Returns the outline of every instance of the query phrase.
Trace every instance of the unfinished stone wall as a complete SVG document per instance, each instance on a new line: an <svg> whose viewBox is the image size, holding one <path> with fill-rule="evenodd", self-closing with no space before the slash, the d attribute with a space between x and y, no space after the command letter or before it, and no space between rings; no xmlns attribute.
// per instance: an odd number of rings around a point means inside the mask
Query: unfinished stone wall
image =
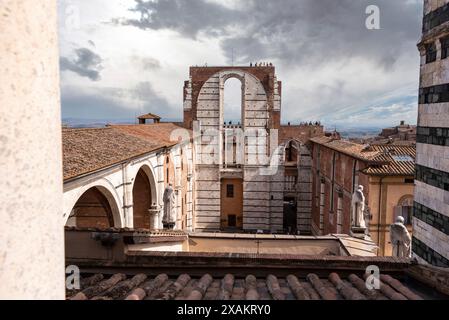
<svg viewBox="0 0 449 320"><path fill-rule="evenodd" d="M196 143L196 188L195 199L196 231L220 230L221 226L221 216L220 199L222 179L243 179L243 231L260 230L275 232L283 232L283 223L284 199L286 195L292 196L297 204L297 229L304 234L311 233L311 154L306 144L310 138L324 134L322 126L280 126L280 120L282 87L276 76L274 67L191 67L190 72L190 80L186 81L184 87L184 126L191 128L200 136ZM223 99L225 81L231 78L238 78L242 84L242 125L227 125L223 123L224 105ZM287 142L296 141L297 159L294 189L286 189L292 178L285 174L284 161L284 150ZM243 143L243 158L241 163L229 166L226 160L230 150L224 150L224 143L237 136L239 131L246 137L235 144L237 149ZM253 158L261 149L264 157L272 156L274 150L270 149L271 138L276 138L276 147L280 147L276 169L267 174L268 164L258 157Z"/></svg>

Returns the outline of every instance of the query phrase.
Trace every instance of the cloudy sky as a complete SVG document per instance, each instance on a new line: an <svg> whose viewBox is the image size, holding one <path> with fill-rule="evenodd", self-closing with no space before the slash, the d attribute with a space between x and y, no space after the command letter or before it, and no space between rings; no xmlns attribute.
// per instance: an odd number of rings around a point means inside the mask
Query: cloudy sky
<svg viewBox="0 0 449 320"><path fill-rule="evenodd" d="M347 127L392 125L402 120L416 124L417 110L417 92L419 76L419 57L416 45L420 36L422 13L422 1L416 0L191 0L62 0L59 7L62 105L63 118L98 119L132 119L138 114L152 112L170 120L182 119L182 105L183 81L188 79L189 65L245 65L257 61L268 61L275 65L279 80L283 81L282 120L292 122L321 120L328 126ZM374 4L380 8L380 30L369 30L365 27L366 7ZM236 86L230 83L227 99L231 116L238 113L232 95Z"/></svg>

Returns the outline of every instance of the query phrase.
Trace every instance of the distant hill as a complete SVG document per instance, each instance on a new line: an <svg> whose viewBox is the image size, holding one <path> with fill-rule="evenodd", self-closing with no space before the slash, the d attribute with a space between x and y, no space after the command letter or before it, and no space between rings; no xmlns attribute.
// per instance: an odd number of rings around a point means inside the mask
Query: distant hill
<svg viewBox="0 0 449 320"><path fill-rule="evenodd" d="M130 118L122 119L91 119L69 118L62 118L62 122L63 126L71 128L99 128L104 127L108 124L137 124L136 119L128 119ZM179 119L162 119L163 122L175 122L179 121Z"/></svg>

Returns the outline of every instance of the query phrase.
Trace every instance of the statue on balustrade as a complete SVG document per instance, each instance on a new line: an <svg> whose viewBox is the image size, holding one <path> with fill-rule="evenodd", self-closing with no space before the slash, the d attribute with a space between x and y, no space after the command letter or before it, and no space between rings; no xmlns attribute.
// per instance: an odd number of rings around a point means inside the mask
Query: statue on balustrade
<svg viewBox="0 0 449 320"><path fill-rule="evenodd" d="M175 193L171 183L166 187L166 188L163 195L164 211L163 217L162 221L164 229L174 229L176 221L175 197Z"/></svg>
<svg viewBox="0 0 449 320"><path fill-rule="evenodd" d="M404 219L402 216L398 216L395 223L390 226L390 240L393 248L392 250L392 254L394 257L409 258L411 257L411 237L409 232L407 228L404 224Z"/></svg>

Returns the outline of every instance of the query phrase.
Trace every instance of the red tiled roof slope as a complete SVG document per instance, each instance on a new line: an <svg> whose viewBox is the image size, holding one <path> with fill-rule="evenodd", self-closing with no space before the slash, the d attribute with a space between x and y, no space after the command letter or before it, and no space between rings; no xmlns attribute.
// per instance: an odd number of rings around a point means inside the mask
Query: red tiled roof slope
<svg viewBox="0 0 449 320"><path fill-rule="evenodd" d="M96 171L132 158L142 155L169 145L165 140L157 139L143 139L123 132L114 128L108 127L109 128L83 129L62 129L63 155L63 174L65 180Z"/></svg>
<svg viewBox="0 0 449 320"><path fill-rule="evenodd" d="M340 152L361 160L366 161L374 161L374 158L379 155L379 152L374 150L370 148L366 149L364 145L359 144L355 143L345 140L336 139L331 137L322 136L309 139L312 142Z"/></svg>
<svg viewBox="0 0 449 320"><path fill-rule="evenodd" d="M173 145L176 141L171 141L171 135L179 130L184 130L190 134L190 131L174 123L165 123L144 124L140 125L112 125L111 127L123 133L143 139L150 141L158 141L163 142L169 145Z"/></svg>
<svg viewBox="0 0 449 320"><path fill-rule="evenodd" d="M151 276L143 273L132 276L128 276L119 273L109 276L98 274L87 276L81 279L81 291L67 291L67 298L75 300L113 300L117 299L138 300L233 300L422 300L422 297L410 289L407 285L387 274L381 275L381 285L379 290L368 290L363 276L355 274L344 276L332 271L325 277L310 272L304 277L293 274L278 276L271 274L265 277L257 278L249 273L245 276L236 276L230 273L222 277L213 277L207 273L199 277L182 274L176 277L170 277L166 274Z"/></svg>
<svg viewBox="0 0 449 320"><path fill-rule="evenodd" d="M395 175L400 176L414 176L415 170L416 146L381 145L373 145L372 148L381 153L375 157L376 161L388 162L388 164L379 166L372 166L364 170L365 173L369 175L386 175L391 176Z"/></svg>

